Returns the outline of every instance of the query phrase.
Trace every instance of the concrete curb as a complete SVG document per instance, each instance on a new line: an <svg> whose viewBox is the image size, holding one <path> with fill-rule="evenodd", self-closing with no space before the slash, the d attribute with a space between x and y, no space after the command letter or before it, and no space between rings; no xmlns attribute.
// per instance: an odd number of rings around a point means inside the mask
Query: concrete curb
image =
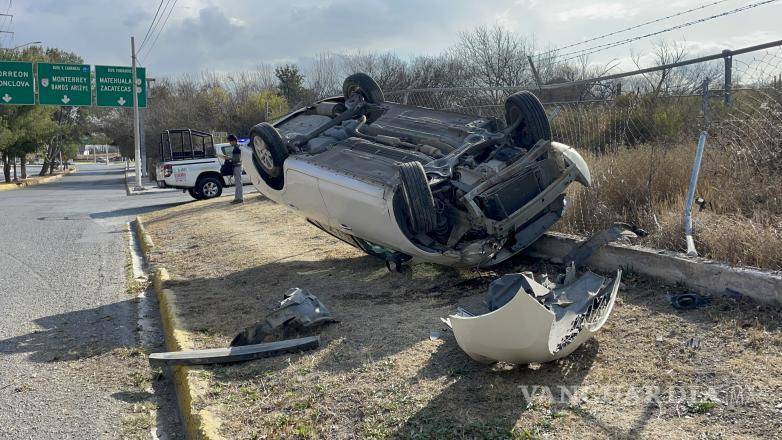
<svg viewBox="0 0 782 440"><path fill-rule="evenodd" d="M193 373L192 367L184 366L173 366L172 370L180 415L184 426L187 438L202 440L219 440L224 438L218 434L220 422L212 413L205 409L197 409L194 404L204 393L206 389L206 382ZM176 301L173 291L165 286L170 279L168 271L162 267L157 267L154 272L153 279L153 288L159 302L161 319L167 350L174 351L193 349L194 345L187 331L183 330L176 307ZM151 238L146 232L141 218L137 217L135 224L140 245L144 254L147 259L154 246Z"/></svg>
<svg viewBox="0 0 782 440"><path fill-rule="evenodd" d="M144 225L143 225L141 217L137 217L135 223L136 231L140 246L145 258L149 258L150 254L154 248L154 243L151 238L146 232Z"/></svg>
<svg viewBox="0 0 782 440"><path fill-rule="evenodd" d="M744 295L760 302L776 305L782 305L782 274L751 268L732 267L726 264L696 257L689 257L684 254L624 244L609 244L599 250L585 263L594 269L607 272L613 272L619 267L630 269L636 273L669 283L682 283L699 292L721 295ZM583 238L571 235L555 233L547 233L524 252L528 255L558 262Z"/></svg>
<svg viewBox="0 0 782 440"><path fill-rule="evenodd" d="M61 179L64 176L76 171L74 167L73 169L69 169L59 174L44 177L32 179L27 179L18 185L5 183L2 185L0 185L0 192L5 191L24 188L26 187L48 183Z"/></svg>

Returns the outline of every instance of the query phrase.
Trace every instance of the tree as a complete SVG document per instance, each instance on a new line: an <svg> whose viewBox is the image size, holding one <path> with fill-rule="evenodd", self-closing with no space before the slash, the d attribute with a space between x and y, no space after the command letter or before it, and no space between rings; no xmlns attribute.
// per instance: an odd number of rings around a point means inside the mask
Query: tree
<svg viewBox="0 0 782 440"><path fill-rule="evenodd" d="M342 73L342 64L339 56L329 52L323 52L316 54L314 61L308 68L307 81L307 87L316 99L320 99L330 96L338 95L342 93L341 87L343 78Z"/></svg>
<svg viewBox="0 0 782 440"><path fill-rule="evenodd" d="M9 126L9 118L7 114L8 110L4 107L0 112L0 156L2 157L4 178L5 182L10 182L9 148L16 142L16 134Z"/></svg>
<svg viewBox="0 0 782 440"><path fill-rule="evenodd" d="M373 52L363 53L358 53L344 56L345 68L345 76L359 72L365 73L373 77L381 88L388 91L407 88L409 83L407 75L407 65L399 56L391 52L377 53Z"/></svg>
<svg viewBox="0 0 782 440"><path fill-rule="evenodd" d="M55 109L51 107L37 106L19 108L17 116L12 124L13 130L17 133L15 142L12 147L13 152L15 157L21 158L21 168L22 178L27 178L26 165L26 156L41 150L49 139L50 139L58 133L60 128L52 119Z"/></svg>
<svg viewBox="0 0 782 440"><path fill-rule="evenodd" d="M527 57L535 52L533 44L526 39L510 31L499 26L490 27L480 26L469 32L460 33L458 43L448 53L464 67L466 75L467 85L479 87L495 87L516 86L534 84L533 78Z"/></svg>
<svg viewBox="0 0 782 440"><path fill-rule="evenodd" d="M294 64L286 64L286 65L275 68L275 74L279 81L278 86L279 92L286 100L290 104L298 105L301 102L305 95L305 90L303 86L303 76L300 72L298 66Z"/></svg>

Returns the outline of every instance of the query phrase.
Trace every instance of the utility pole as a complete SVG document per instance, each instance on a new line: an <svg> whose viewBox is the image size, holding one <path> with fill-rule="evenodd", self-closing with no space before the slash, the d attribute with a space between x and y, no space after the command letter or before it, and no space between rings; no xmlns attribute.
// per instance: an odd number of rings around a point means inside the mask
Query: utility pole
<svg viewBox="0 0 782 440"><path fill-rule="evenodd" d="M148 175L147 165L148 167L145 129L145 121L144 117L145 113L145 109L140 107L139 112L139 117L140 125L139 123L140 137L141 151L142 165L142 173L143 177L147 177ZM147 102L147 106L149 106L151 85L155 80L155 78L146 78Z"/></svg>
<svg viewBox="0 0 782 440"><path fill-rule="evenodd" d="M134 189L139 190L143 189L142 183L141 166L142 157L141 156L140 138L139 117L138 98L137 71L136 73L137 60L135 48L135 41L133 36L131 36L132 68L132 91L133 103L134 125L135 162L136 186Z"/></svg>
<svg viewBox="0 0 782 440"><path fill-rule="evenodd" d="M142 177L147 177L147 159L145 131L145 118L144 120L145 113L143 108L139 108L139 115L140 153L141 161L142 165L141 169Z"/></svg>

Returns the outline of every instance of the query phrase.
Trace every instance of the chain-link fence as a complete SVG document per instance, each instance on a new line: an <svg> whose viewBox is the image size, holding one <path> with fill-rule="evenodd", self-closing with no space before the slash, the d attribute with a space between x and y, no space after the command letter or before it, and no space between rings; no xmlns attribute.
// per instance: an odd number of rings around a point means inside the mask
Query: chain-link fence
<svg viewBox="0 0 782 440"><path fill-rule="evenodd" d="M479 116L504 119L504 101L510 94L528 89L539 96L551 120L553 139L579 149L592 167L594 185L588 189L572 189L570 211L558 226L563 231L588 234L606 227L615 221L631 221L650 230L649 244L676 250L685 250L682 215L696 143L701 132L706 131L708 135L698 189L695 236L699 248L705 255L737 263L782 269L782 46L769 44L756 50L726 51L696 63L681 62L674 65L583 81L553 85L491 88L472 88L464 87L387 91L386 98L391 101Z"/></svg>

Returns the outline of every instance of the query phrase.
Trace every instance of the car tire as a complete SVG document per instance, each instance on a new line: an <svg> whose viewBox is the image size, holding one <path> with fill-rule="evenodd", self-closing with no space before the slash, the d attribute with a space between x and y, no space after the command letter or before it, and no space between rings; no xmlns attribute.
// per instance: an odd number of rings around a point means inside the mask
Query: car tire
<svg viewBox="0 0 782 440"><path fill-rule="evenodd" d="M207 176L199 179L196 186L195 192L203 199L210 199L218 197L222 194L222 189L223 187L222 182L213 176Z"/></svg>
<svg viewBox="0 0 782 440"><path fill-rule="evenodd" d="M197 200L202 200L203 198L196 190L195 188L189 188L187 191L190 196Z"/></svg>
<svg viewBox="0 0 782 440"><path fill-rule="evenodd" d="M343 95L347 101L353 93L359 93L367 103L374 104L381 104L385 101L382 89L372 77L364 73L356 73L347 77L343 83ZM382 110L373 110L366 113L367 123L372 123L382 115Z"/></svg>
<svg viewBox="0 0 782 440"><path fill-rule="evenodd" d="M551 140L551 131L550 124L542 104L535 95L527 91L522 91L508 97L505 102L505 116L508 126L513 125L519 118L523 118L521 122L515 129L511 135L514 145L528 149L535 145L540 139Z"/></svg>
<svg viewBox="0 0 782 440"><path fill-rule="evenodd" d="M250 145L253 150L252 156L255 167L267 185L277 190L282 189L284 183L283 166L285 159L289 156L288 151L277 129L268 123L264 122L254 126L250 131Z"/></svg>
<svg viewBox="0 0 782 440"><path fill-rule="evenodd" d="M437 215L433 198L423 166L418 161L399 164L400 186L401 191L405 204L407 217L411 231L416 234L421 233L428 233L435 229L437 222Z"/></svg>

